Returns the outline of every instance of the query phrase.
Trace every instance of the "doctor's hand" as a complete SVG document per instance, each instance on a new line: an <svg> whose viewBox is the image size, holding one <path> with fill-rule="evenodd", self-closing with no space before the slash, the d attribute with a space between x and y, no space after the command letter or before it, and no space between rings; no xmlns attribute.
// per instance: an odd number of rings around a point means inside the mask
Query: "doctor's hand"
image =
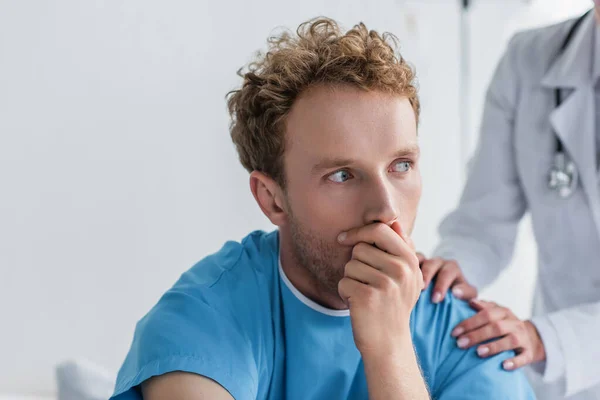
<svg viewBox="0 0 600 400"><path fill-rule="evenodd" d="M462 348L468 348L478 345L477 350L478 355L483 358L492 356L504 351L514 350L517 355L503 362L503 368L507 370L513 370L528 364L546 360L546 356L543 343L535 326L529 321L523 321L519 319L507 308L500 306L495 303L479 300L471 300L470 304L473 309L478 311L476 315L463 321L454 328L451 335L458 338L457 345ZM480 344L489 340L493 340L488 343Z"/></svg>
<svg viewBox="0 0 600 400"><path fill-rule="evenodd" d="M343 277L340 281L338 287L339 294L349 307L353 333L356 346L363 356L368 355L377 358L386 357L390 354L403 354L397 347L404 338L410 342L410 315L421 293L423 282L418 259L410 238L404 234L398 222L394 222L391 226L381 223L370 224L341 234L338 239L341 244L353 247L351 260L346 264Z"/></svg>
<svg viewBox="0 0 600 400"><path fill-rule="evenodd" d="M463 300L468 300L476 298L478 293L476 288L468 283L461 270L457 262L453 260L446 260L439 258L426 259L420 252L418 254L425 286L427 288L435 276L435 286L432 292L432 303L440 303L444 298L447 291L451 288L454 296Z"/></svg>

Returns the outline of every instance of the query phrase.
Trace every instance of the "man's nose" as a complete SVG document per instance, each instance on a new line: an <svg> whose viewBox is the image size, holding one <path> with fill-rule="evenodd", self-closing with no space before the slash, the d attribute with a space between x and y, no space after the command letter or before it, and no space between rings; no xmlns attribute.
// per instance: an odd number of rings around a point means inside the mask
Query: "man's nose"
<svg viewBox="0 0 600 400"><path fill-rule="evenodd" d="M366 205L364 219L365 224L376 223L384 223L390 226L398 217L398 212L396 208L394 195L390 184L383 179L378 179L371 184L369 189L366 194Z"/></svg>

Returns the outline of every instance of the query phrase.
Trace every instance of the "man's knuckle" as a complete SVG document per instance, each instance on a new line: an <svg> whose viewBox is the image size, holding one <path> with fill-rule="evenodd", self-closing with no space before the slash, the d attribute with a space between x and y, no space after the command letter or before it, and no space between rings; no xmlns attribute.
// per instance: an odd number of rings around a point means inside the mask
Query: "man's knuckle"
<svg viewBox="0 0 600 400"><path fill-rule="evenodd" d="M384 275L380 280L380 284L383 291L387 293L390 293L394 291L397 287L396 282L390 277L386 275Z"/></svg>
<svg viewBox="0 0 600 400"><path fill-rule="evenodd" d="M353 270L353 259L350 260L350 261L346 263L344 267L344 271L345 275L346 275Z"/></svg>
<svg viewBox="0 0 600 400"><path fill-rule="evenodd" d="M345 274L346 275L354 274L359 267L358 261L353 259L351 259L345 266L344 270Z"/></svg>
<svg viewBox="0 0 600 400"><path fill-rule="evenodd" d="M352 255L355 257L359 257L365 254L367 244L363 242L356 244L353 248Z"/></svg>
<svg viewBox="0 0 600 400"><path fill-rule="evenodd" d="M419 266L419 259L416 253L412 253L409 257L409 261L413 267L418 268Z"/></svg>
<svg viewBox="0 0 600 400"><path fill-rule="evenodd" d="M376 295L374 288L370 286L362 286L359 290L360 294L359 292L360 297L364 299L366 305L370 305L374 303Z"/></svg>
<svg viewBox="0 0 600 400"><path fill-rule="evenodd" d="M348 284L349 278L345 277L338 282L338 290L340 293L340 294L344 295L348 294Z"/></svg>

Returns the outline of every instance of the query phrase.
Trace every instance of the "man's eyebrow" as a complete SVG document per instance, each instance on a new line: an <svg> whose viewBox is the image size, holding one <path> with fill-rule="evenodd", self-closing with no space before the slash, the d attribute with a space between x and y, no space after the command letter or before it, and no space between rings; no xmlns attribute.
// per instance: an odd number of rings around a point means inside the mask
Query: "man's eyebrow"
<svg viewBox="0 0 600 400"><path fill-rule="evenodd" d="M420 153L420 147L416 144L412 144L410 145L405 147L397 151L394 155L395 158L397 158L409 156L418 156Z"/></svg>
<svg viewBox="0 0 600 400"><path fill-rule="evenodd" d="M342 158L328 158L322 160L316 164L312 168L312 172L315 173L324 170L337 168L345 166L352 164L354 160L347 158L348 159Z"/></svg>
<svg viewBox="0 0 600 400"><path fill-rule="evenodd" d="M316 173L323 170L339 168L353 164L355 160L348 158L327 158L322 160L316 164L312 168L312 173ZM394 153L393 152L392 158L398 158L412 156L414 157L420 155L420 147L416 144L406 146Z"/></svg>

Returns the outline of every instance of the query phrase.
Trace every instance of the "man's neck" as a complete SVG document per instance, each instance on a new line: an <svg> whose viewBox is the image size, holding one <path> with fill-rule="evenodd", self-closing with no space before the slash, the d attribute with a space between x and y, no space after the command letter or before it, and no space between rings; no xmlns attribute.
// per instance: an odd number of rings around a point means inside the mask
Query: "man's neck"
<svg viewBox="0 0 600 400"><path fill-rule="evenodd" d="M337 293L331 293L323 288L316 279L295 257L290 234L281 228L279 232L280 248L280 255L281 265L284 272L288 279L298 291L311 300L327 308L338 310L346 309L348 308Z"/></svg>

